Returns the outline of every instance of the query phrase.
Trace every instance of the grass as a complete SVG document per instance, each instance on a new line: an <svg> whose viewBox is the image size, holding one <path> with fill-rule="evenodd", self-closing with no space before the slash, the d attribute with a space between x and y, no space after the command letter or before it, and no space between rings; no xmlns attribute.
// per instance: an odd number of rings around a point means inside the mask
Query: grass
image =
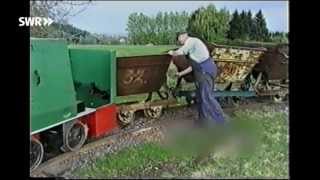
<svg viewBox="0 0 320 180"><path fill-rule="evenodd" d="M288 178L288 116L284 113L278 112L273 108L265 107L257 111L237 111L233 117L235 121L255 122L259 123L260 133L257 137L260 141L255 150L249 154L244 153L237 156L233 155L228 155L221 153L216 153L215 156L208 156L208 162L204 164L195 164L191 155L183 154L178 154L158 144L150 143L128 148L111 155L106 156L98 160L95 164L78 170L73 173L82 178L86 178L90 177L97 178L124 177L272 177Z"/></svg>
<svg viewBox="0 0 320 180"><path fill-rule="evenodd" d="M261 129L260 143L256 150L253 154L237 157L225 157L217 158L215 164L208 166L208 171L202 173L202 175L224 177L232 177L236 176L241 177L275 177L288 178L288 118L286 114L279 112L277 112L273 109L265 108L261 110L253 112L252 111L238 112L236 114L236 119L244 119L250 121L257 121L260 123Z"/></svg>
<svg viewBox="0 0 320 180"><path fill-rule="evenodd" d="M69 45L69 47L76 48L83 48L88 49L86 48L93 49L100 49L115 50L116 52L116 56L119 57L141 56L148 55L158 55L165 54L170 50L177 48L177 46L173 45L158 45L154 46L136 45Z"/></svg>
<svg viewBox="0 0 320 180"><path fill-rule="evenodd" d="M100 160L92 167L90 167L84 171L80 171L80 175L87 177L97 177L95 178L111 177L138 176L137 172L145 174L149 171L155 170L163 163L168 162L171 157L169 153L155 144L144 144L144 145L136 147L123 150L117 153L111 157L106 157Z"/></svg>

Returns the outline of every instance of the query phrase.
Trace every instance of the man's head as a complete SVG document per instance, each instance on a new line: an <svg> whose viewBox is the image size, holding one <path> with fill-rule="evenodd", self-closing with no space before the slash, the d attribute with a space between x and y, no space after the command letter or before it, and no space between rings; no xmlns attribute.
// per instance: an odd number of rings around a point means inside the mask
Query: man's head
<svg viewBox="0 0 320 180"><path fill-rule="evenodd" d="M180 44L184 44L188 38L189 37L187 32L180 32L177 34L177 38Z"/></svg>

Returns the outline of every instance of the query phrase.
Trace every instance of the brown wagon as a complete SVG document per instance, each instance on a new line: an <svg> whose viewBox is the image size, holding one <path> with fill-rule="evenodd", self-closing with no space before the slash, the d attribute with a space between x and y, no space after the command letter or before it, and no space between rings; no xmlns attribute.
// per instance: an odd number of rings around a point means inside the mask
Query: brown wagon
<svg viewBox="0 0 320 180"><path fill-rule="evenodd" d="M171 55L151 55L149 56L122 57L117 58L117 96L124 96L136 94L147 93L158 91L165 82L166 78L166 74L171 60Z"/></svg>
<svg viewBox="0 0 320 180"><path fill-rule="evenodd" d="M145 116L152 118L159 118L161 114L163 107L176 102L168 100L169 95L167 92L166 96L160 93L160 89L166 82L166 76L171 60L171 56L166 54L160 55L149 55L141 56L119 57L117 59L117 96L126 96L149 93L147 99L142 102L131 102L123 104L118 106L118 117L121 123L125 125L133 121L135 112L138 110L144 110ZM159 100L151 101L152 95L153 92L157 92L161 99Z"/></svg>

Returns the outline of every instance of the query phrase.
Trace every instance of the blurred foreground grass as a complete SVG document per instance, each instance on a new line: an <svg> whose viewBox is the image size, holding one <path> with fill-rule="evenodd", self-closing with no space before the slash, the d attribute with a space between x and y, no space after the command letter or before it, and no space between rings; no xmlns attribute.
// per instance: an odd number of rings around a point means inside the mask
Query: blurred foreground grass
<svg viewBox="0 0 320 180"><path fill-rule="evenodd" d="M163 145L151 143L125 149L114 154L103 157L94 164L78 170L74 172L76 176L83 178L101 178L124 177L234 177L251 177L288 178L288 115L278 109L273 107L266 106L261 109L253 111L249 110L236 112L232 118L232 122L246 122L237 126L242 128L246 132L250 128L246 126L258 125L255 132L251 135L258 140L254 149L251 149L250 153L244 153L237 155L234 153L225 153L228 151L223 149L213 154L208 155L206 163L202 164L198 164L194 162L194 154L186 153L180 153L169 148L165 148ZM188 143L181 145L184 148L196 146L197 136ZM204 139L217 139L217 132L216 134ZM197 135L190 133L191 135L184 137L187 139ZM204 138L199 136L197 138Z"/></svg>

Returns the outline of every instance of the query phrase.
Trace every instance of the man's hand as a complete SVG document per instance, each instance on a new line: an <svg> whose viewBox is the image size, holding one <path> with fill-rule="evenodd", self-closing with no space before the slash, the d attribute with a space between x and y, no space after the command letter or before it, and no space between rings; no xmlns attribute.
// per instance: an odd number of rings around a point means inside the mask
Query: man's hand
<svg viewBox="0 0 320 180"><path fill-rule="evenodd" d="M181 77L186 75L190 73L191 71L192 73L192 67L190 66L184 70L180 72L178 72L177 71L176 76Z"/></svg>
<svg viewBox="0 0 320 180"><path fill-rule="evenodd" d="M178 72L174 75L177 76L179 78L183 75L179 72Z"/></svg>
<svg viewBox="0 0 320 180"><path fill-rule="evenodd" d="M172 50L171 50L167 53L172 56L174 55L174 51Z"/></svg>

